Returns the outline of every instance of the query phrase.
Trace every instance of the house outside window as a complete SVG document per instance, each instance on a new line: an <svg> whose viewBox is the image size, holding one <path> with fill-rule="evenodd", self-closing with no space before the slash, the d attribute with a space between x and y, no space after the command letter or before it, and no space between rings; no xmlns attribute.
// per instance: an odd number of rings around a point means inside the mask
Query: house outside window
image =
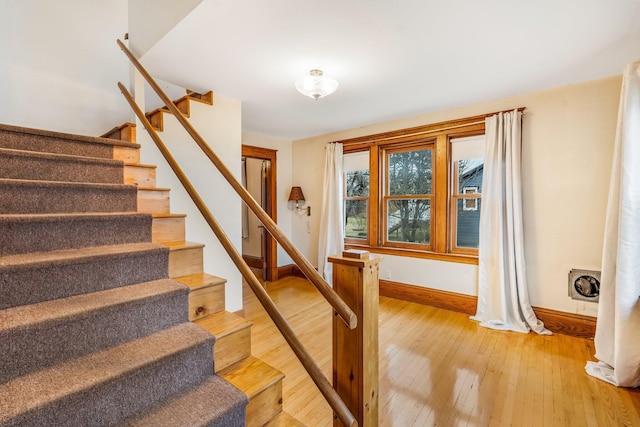
<svg viewBox="0 0 640 427"><path fill-rule="evenodd" d="M451 249L452 253L471 254L476 254L479 242L479 225L480 219L482 182L484 169L484 135L473 137L451 139L452 177L452 187L451 208L452 212Z"/></svg>
<svg viewBox="0 0 640 427"><path fill-rule="evenodd" d="M344 149L344 170L345 244L347 248L366 249L370 252L476 264L477 260L479 217L481 211L484 144L484 115L470 118L373 135L342 141Z"/></svg>

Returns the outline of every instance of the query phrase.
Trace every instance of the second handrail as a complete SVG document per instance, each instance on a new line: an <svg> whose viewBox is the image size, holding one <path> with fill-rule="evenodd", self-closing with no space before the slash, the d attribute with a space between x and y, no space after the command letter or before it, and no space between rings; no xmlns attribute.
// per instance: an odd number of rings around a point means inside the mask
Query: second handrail
<svg viewBox="0 0 640 427"><path fill-rule="evenodd" d="M176 175L194 202L213 232L257 297L281 333L325 398L342 422L347 426L357 427L357 421L344 402L333 388L320 369L282 315L275 304L242 257L204 202L184 173L173 156L153 128L128 91L121 82L117 85L133 110L147 130L165 159Z"/></svg>
<svg viewBox="0 0 640 427"><path fill-rule="evenodd" d="M262 208L236 178L195 129L149 74L120 39L117 43L130 60L176 118L236 192L257 217L269 232L298 266L304 274L313 284L329 303L335 311L350 329L354 329L357 325L357 318L355 314L327 283L310 263L297 249L272 219Z"/></svg>

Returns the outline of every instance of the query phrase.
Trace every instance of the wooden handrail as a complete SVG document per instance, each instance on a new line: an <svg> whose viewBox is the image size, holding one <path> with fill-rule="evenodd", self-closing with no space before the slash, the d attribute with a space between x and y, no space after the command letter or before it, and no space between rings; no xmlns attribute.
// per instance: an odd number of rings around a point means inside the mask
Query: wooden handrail
<svg viewBox="0 0 640 427"><path fill-rule="evenodd" d="M215 153L149 74L120 39L116 42L145 79L201 149L245 203L252 211L270 233L298 266L304 274L314 285L350 329L354 329L357 324L357 317L347 304L339 297L310 263L298 250L266 212L262 208L236 178L223 162Z"/></svg>
<svg viewBox="0 0 640 427"><path fill-rule="evenodd" d="M148 132L162 154L188 193L216 236L275 324L308 373L336 414L346 426L357 426L357 421L348 408L329 382L282 315L275 304L235 247L182 170L170 152L124 85L119 82L118 86L127 101Z"/></svg>

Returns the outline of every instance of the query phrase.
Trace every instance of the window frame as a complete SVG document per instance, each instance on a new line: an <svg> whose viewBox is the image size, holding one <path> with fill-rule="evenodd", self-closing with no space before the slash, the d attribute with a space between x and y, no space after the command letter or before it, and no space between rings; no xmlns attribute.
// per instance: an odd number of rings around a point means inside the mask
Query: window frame
<svg viewBox="0 0 640 427"><path fill-rule="evenodd" d="M370 218L369 207L371 196L371 185L369 181L368 196L347 196L347 175L346 171L343 175L342 183L343 187L343 208L346 214L346 202L350 200L365 200L367 203L367 215L366 219L367 227L367 238L346 237L346 223L344 224L345 228L345 243L348 242L354 244L361 244L369 240L370 222L371 216ZM371 176L371 172L369 170L369 180ZM346 221L346 215L345 218Z"/></svg>
<svg viewBox="0 0 640 427"><path fill-rule="evenodd" d="M345 154L365 151L369 151L369 178L368 229L366 241L359 239L345 239L345 248L365 249L375 253L395 255L471 264L477 264L477 249L455 247L455 218L451 216L455 211L452 205L454 200L453 187L453 170L451 158L451 139L481 135L485 135L485 118L493 114L477 116L359 137L341 141ZM432 156L433 173L432 178L433 203L431 207L431 232L429 249L416 248L414 244L398 245L385 242L385 205L383 197L386 178L384 165L385 161L384 150L404 146L418 145L428 140L434 141L434 150ZM476 195L460 195L464 198L481 198L481 192Z"/></svg>
<svg viewBox="0 0 640 427"><path fill-rule="evenodd" d="M380 157L382 160L378 173L384 177L382 188L380 188L379 197L379 201L381 205L381 213L378 219L380 230L379 242L382 247L410 249L411 250L433 251L433 246L431 237L434 233L434 222L430 218L429 225L430 239L428 244L388 240L388 202L391 200L401 200L412 199L429 200L431 211L434 205L435 169L435 138L429 138L413 142L409 144L402 144L380 145ZM390 179L388 159L390 155L410 151L427 150L431 150L431 158L432 178L431 193L419 194L411 194L393 195L389 194L390 186Z"/></svg>
<svg viewBox="0 0 640 427"><path fill-rule="evenodd" d="M482 198L482 194L479 190L477 186L464 186L461 193L456 192L459 187L459 182L458 163L452 165L450 197L450 234L450 253L473 256L478 256L478 249L474 248L462 247L457 245L457 234L458 230L457 223L457 208L459 199L463 201L463 211L477 211L479 202ZM467 201L474 201L475 209L470 209L466 208ZM465 193L466 188L475 188L475 193Z"/></svg>

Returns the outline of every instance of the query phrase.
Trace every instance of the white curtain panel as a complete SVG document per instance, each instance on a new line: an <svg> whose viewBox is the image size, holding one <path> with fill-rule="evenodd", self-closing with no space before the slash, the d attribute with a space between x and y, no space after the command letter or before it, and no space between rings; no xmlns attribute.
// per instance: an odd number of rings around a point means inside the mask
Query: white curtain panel
<svg viewBox="0 0 640 427"><path fill-rule="evenodd" d="M471 319L479 321L481 325L489 328L527 333L532 330L540 334L551 334L536 317L529 302L526 275L523 239L521 182L521 112L514 111L491 116L486 119L486 138L480 221L479 254L479 281L477 313Z"/></svg>
<svg viewBox="0 0 640 427"><path fill-rule="evenodd" d="M596 354L599 363L587 362L586 373L618 386L631 387L640 387L640 112L640 60L627 66L624 71L616 134L605 226L601 282L595 340Z"/></svg>
<svg viewBox="0 0 640 427"><path fill-rule="evenodd" d="M342 184L343 170L343 146L339 143L329 143L326 147L326 158L325 162L323 196L321 209L318 256L318 270L328 283L332 284L332 265L326 261L329 256L341 254L344 248L343 205L343 188Z"/></svg>

